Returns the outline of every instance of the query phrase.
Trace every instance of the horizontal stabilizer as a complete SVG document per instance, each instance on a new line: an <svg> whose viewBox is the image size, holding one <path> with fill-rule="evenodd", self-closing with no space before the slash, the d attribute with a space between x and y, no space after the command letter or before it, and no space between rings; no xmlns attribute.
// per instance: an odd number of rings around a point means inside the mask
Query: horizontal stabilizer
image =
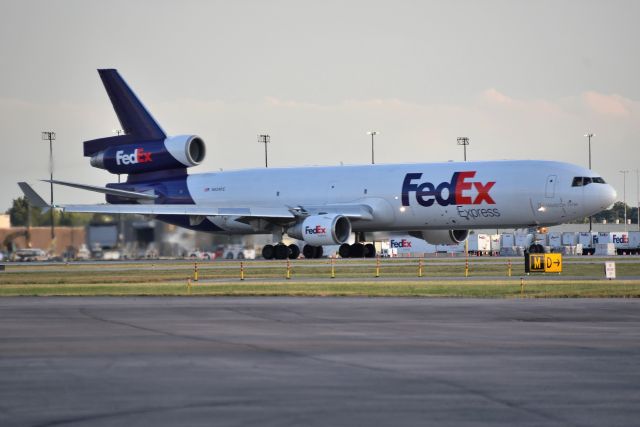
<svg viewBox="0 0 640 427"><path fill-rule="evenodd" d="M43 180L41 181L85 190L127 198L142 200L153 200L159 197L154 194L143 193L125 190L94 186L83 184L62 181L54 180Z"/></svg>
<svg viewBox="0 0 640 427"><path fill-rule="evenodd" d="M51 206L43 199L41 197L28 183L24 182L19 182L18 184L25 196L28 202L33 206L38 208L47 209Z"/></svg>

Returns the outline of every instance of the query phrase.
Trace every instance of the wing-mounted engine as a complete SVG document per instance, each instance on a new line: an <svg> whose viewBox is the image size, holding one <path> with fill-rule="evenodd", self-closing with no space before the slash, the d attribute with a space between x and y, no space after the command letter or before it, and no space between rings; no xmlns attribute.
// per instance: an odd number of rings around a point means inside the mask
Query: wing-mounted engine
<svg viewBox="0 0 640 427"><path fill-rule="evenodd" d="M447 245L456 244L464 241L468 238L469 230L425 230L423 231L418 231L410 232L409 234L414 237L420 238L431 244L438 245Z"/></svg>
<svg viewBox="0 0 640 427"><path fill-rule="evenodd" d="M103 169L115 174L133 174L197 166L204 160L206 150L204 142L200 137L193 135L179 135L159 141L148 141L110 146L93 154L90 161L92 166Z"/></svg>
<svg viewBox="0 0 640 427"><path fill-rule="evenodd" d="M310 245L316 246L342 244L349 239L351 232L351 223L347 217L339 214L328 214L326 215L314 215L308 216L287 230L287 234L291 237L304 241Z"/></svg>

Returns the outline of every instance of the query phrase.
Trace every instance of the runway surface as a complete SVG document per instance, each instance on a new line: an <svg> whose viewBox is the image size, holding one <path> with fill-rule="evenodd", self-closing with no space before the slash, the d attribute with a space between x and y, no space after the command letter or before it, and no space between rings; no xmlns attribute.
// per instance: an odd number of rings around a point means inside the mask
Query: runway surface
<svg viewBox="0 0 640 427"><path fill-rule="evenodd" d="M637 426L640 415L640 300L498 300L347 298L0 298L0 426L129 425L188 425L333 426L410 425L467 426L485 425L524 426Z"/></svg>

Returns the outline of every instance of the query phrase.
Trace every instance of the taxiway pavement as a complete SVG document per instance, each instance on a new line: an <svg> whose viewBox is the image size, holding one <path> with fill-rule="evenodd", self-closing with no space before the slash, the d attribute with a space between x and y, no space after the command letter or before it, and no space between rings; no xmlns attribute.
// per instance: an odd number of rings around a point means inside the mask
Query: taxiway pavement
<svg viewBox="0 0 640 427"><path fill-rule="evenodd" d="M414 425L463 426L491 425L520 426L636 426L640 417L640 300L502 300L374 298L147 298L0 298L0 426L131 425L231 425L294 426Z"/></svg>

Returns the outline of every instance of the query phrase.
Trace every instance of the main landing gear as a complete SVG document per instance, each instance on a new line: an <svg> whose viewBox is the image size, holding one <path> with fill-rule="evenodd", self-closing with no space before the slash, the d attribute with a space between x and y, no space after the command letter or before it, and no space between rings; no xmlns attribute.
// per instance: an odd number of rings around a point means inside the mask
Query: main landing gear
<svg viewBox="0 0 640 427"><path fill-rule="evenodd" d="M279 244L273 245L268 244L263 247L262 254L263 258L268 260L273 259L283 260L286 259L297 259L300 255L301 252L299 247L295 244L286 245L280 242ZM323 254L322 246L305 245L302 252L305 258L320 258Z"/></svg>
<svg viewBox="0 0 640 427"><path fill-rule="evenodd" d="M370 243L365 244L361 243L357 243L350 245L344 242L340 247L338 252L341 258L373 258L376 254L376 250L374 245Z"/></svg>

